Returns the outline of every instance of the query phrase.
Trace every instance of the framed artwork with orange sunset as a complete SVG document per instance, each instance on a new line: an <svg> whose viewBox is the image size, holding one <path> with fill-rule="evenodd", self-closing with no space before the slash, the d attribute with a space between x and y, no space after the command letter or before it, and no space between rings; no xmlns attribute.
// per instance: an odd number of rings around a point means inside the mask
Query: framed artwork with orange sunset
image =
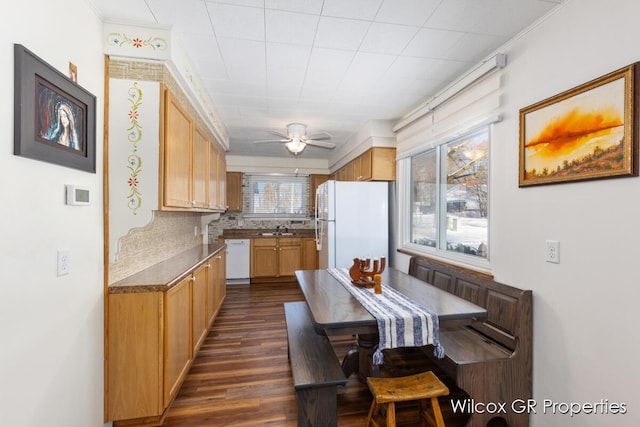
<svg viewBox="0 0 640 427"><path fill-rule="evenodd" d="M638 176L638 121L635 116L639 113L637 78L640 63L635 63L594 80L520 110L520 152L519 187L537 185L627 176Z"/></svg>

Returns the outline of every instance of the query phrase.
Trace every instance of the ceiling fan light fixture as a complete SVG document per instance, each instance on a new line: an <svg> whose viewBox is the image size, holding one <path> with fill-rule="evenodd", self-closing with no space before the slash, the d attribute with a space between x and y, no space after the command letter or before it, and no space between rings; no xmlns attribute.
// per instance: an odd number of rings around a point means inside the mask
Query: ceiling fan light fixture
<svg viewBox="0 0 640 427"><path fill-rule="evenodd" d="M305 149L306 145L306 143L302 142L299 137L296 134L292 139L292 140L286 143L285 144L285 145L290 152L294 154L297 154L301 152Z"/></svg>

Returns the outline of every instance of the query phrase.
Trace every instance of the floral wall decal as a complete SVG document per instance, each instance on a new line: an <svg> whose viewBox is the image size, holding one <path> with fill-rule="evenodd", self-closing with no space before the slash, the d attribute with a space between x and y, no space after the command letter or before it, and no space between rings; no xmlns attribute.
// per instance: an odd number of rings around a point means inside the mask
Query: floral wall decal
<svg viewBox="0 0 640 427"><path fill-rule="evenodd" d="M134 37L132 38L123 33L110 33L108 36L108 41L110 45L122 47L123 46L131 46L135 48L140 48L147 47L153 50L165 50L167 47L167 43L165 39L158 37L150 37L146 38Z"/></svg>
<svg viewBox="0 0 640 427"><path fill-rule="evenodd" d="M136 216L138 208L142 205L142 194L139 189L139 176L142 171L142 159L138 154L138 144L142 137L142 126L139 121L139 108L142 104L143 94L136 81L128 91L128 100L131 106L128 112L128 117L130 121L130 125L127 129L128 135L128 139L132 144L132 152L127 158L130 175L128 179L128 184L130 191L127 196L129 209L131 209Z"/></svg>

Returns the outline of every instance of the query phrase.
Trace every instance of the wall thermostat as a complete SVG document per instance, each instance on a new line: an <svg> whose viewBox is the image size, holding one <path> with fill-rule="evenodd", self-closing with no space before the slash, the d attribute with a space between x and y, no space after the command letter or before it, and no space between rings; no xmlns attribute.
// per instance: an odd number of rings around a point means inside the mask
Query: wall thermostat
<svg viewBox="0 0 640 427"><path fill-rule="evenodd" d="M66 205L90 205L90 192L89 188L72 185L65 185L66 195Z"/></svg>

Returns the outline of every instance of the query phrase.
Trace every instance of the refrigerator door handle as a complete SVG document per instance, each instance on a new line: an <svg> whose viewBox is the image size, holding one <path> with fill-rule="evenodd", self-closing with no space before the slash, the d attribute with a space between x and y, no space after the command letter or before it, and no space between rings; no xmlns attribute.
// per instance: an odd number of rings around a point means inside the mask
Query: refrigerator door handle
<svg viewBox="0 0 640 427"><path fill-rule="evenodd" d="M323 222L318 220L316 220L316 225L315 229L316 237L316 247L317 251L321 251L322 249L323 232L322 228Z"/></svg>

